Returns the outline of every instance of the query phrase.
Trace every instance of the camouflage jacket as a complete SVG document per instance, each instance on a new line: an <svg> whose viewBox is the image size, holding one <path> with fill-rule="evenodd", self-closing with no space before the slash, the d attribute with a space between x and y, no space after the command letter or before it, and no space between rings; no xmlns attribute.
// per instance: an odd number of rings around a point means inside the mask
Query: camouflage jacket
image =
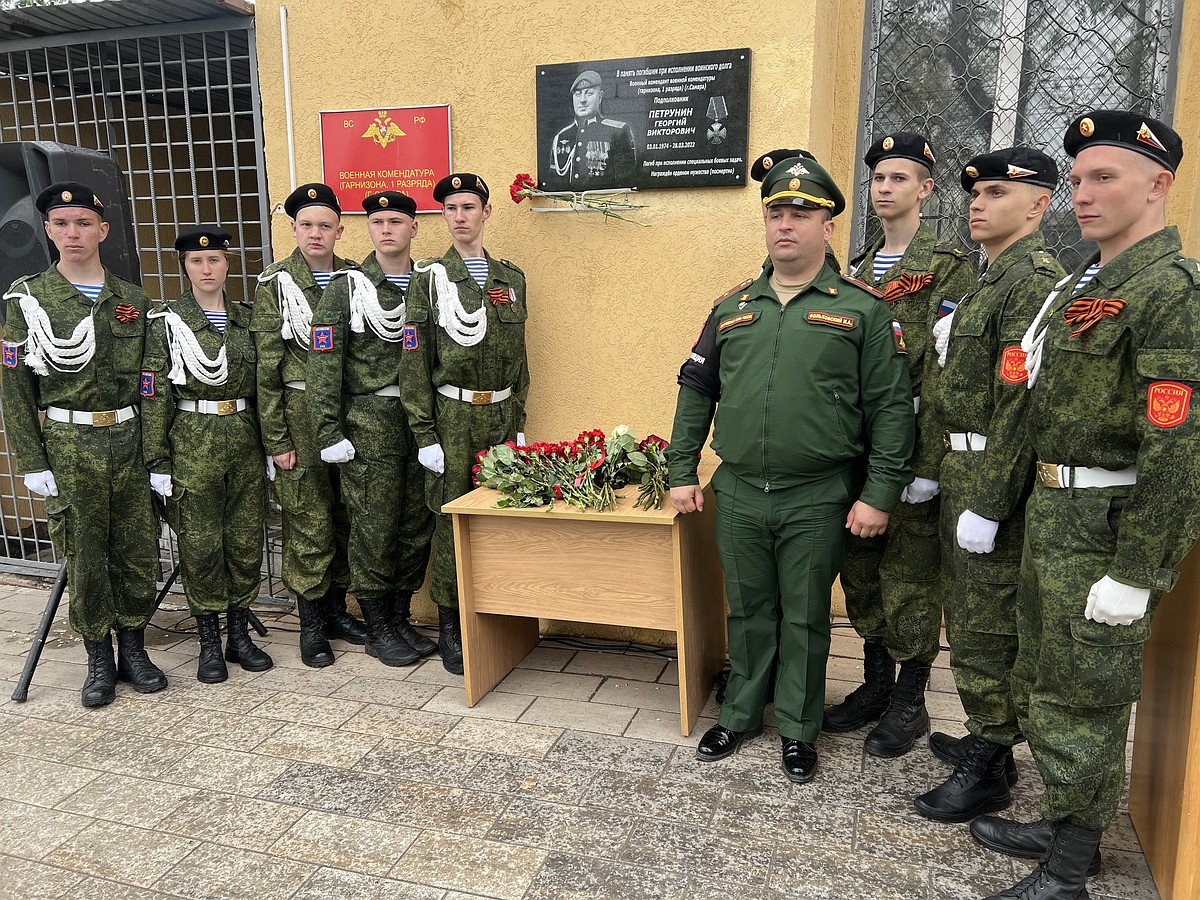
<svg viewBox="0 0 1200 900"><path fill-rule="evenodd" d="M460 346L437 322L437 302L430 272L414 272L407 295L407 321L400 383L403 402L416 442L421 448L439 443L434 396L437 386L448 385L472 391L514 389L511 401L517 404L517 431L525 431L525 410L530 384L525 342L525 326L527 315L525 274L512 263L487 256L489 275L482 291L468 271L458 251L452 247L439 261L445 266L449 279L456 284L464 310L471 313L483 305L486 310L487 329L485 338L473 347ZM497 299L489 300L489 290Z"/></svg>
<svg viewBox="0 0 1200 900"><path fill-rule="evenodd" d="M319 448L330 447L344 439L343 422L344 405L349 396L370 394L389 385L397 385L403 352L401 340L393 342L382 339L368 325L361 334L350 329L350 281L339 273L332 280L314 309L313 326L330 328L328 344L324 340L310 349L307 365L308 401L317 432ZM372 251L362 262L361 270L377 288L380 306L391 311L405 302L404 291L387 280Z"/></svg>
<svg viewBox="0 0 1200 900"><path fill-rule="evenodd" d="M770 265L746 289L734 292L714 306L697 341L679 373L679 390L668 462L671 485L697 484L697 462L715 415L713 450L735 475L762 490L785 488L824 478L849 467L866 452L867 475L860 499L876 508L891 511L911 478L910 459L915 428L902 337L896 332L887 307L874 295L826 265L803 292L782 305L769 284Z"/></svg>
<svg viewBox="0 0 1200 900"><path fill-rule="evenodd" d="M1048 463L1119 470L1137 464L1137 477L1116 520L1117 551L1108 573L1119 581L1166 591L1178 578L1172 569L1194 544L1200 531L1200 412L1190 409L1193 391L1200 389L1200 262L1183 256L1178 230L1171 226L1146 237L1108 262L1080 292L1064 290L1043 324L1048 323L1040 371L1029 401L1028 428L1037 459ZM1092 492L1079 491L1078 503L1087 503ZM1095 256L1073 274L1071 286ZM1100 304L1105 299L1124 303Z"/></svg>
<svg viewBox="0 0 1200 900"><path fill-rule="evenodd" d="M18 301L8 300L4 339L4 375L2 392L7 441L17 457L18 475L49 469L39 422L39 411L51 406L83 411L113 410L138 404L139 375L147 324L148 297L141 288L106 271L104 285L95 304L82 294L52 266L45 272L17 279L9 291L28 292L37 298L57 339L67 339L81 321L91 315L95 325L95 354L79 372L61 372L50 366L48 374L42 377L28 367L26 351L27 323Z"/></svg>
<svg viewBox="0 0 1200 900"><path fill-rule="evenodd" d="M174 384L168 377L173 361L169 352L165 322L159 317L150 318L140 381L143 451L146 465L150 472L170 474L172 470L169 434L176 415L176 403L181 400L203 400L208 401L246 399L252 401L256 393L256 370L254 345L250 330L251 310L249 304L227 301L227 323L224 335L210 322L190 291L186 291L180 299L157 306L151 314L173 309L192 331L206 356L212 359L225 347L228 372L227 381L221 385L208 385L198 380L185 368L186 383ZM253 420L256 414L251 401L247 409L236 415Z"/></svg>
<svg viewBox="0 0 1200 900"><path fill-rule="evenodd" d="M874 259L884 243L882 236L869 249L851 262L850 274L876 286L882 292L891 310L891 316L901 324L908 351L908 363L914 399L923 397L927 369L927 352L931 344L931 330L944 303L949 308L975 287L975 273L970 259L961 250L939 242L930 227L921 224L900 261L890 268L878 282L873 278ZM917 411L917 438L911 464L915 475L935 480L943 453L940 433L934 434L927 411L923 409Z"/></svg>
<svg viewBox="0 0 1200 900"><path fill-rule="evenodd" d="M283 325L277 279L258 284L255 294L251 324L257 357L257 373L260 423L263 443L267 453L273 457L296 449L285 420L284 411L286 401L284 387L287 382L305 382L308 348L293 338L285 340L282 334ZM290 256L269 266L262 275L268 275L282 269L291 275L312 308L316 307L322 292L298 247ZM333 267L335 271L356 264L334 256Z"/></svg>
<svg viewBox="0 0 1200 900"><path fill-rule="evenodd" d="M1065 272L1047 251L1044 234L1037 231L1014 242L989 264L976 291L961 301L954 315L945 367L939 371L935 359L931 365L926 395L930 402L929 415L940 431L980 433L988 437L987 446L977 461L971 483L962 487L966 507L984 517L1000 522L1014 514L1026 498L1034 459L1023 425L1029 394L1021 340L1045 299Z"/></svg>

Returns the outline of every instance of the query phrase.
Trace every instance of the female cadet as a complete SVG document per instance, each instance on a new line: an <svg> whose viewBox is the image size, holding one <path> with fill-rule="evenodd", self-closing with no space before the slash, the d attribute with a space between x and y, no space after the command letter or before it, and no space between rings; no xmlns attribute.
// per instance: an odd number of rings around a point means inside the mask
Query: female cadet
<svg viewBox="0 0 1200 900"><path fill-rule="evenodd" d="M247 630L249 604L259 592L266 497L261 461L263 453L255 410L255 349L249 330L250 306L239 302L226 303L224 288L229 268L226 252L232 235L218 227L200 226L182 231L174 244L191 287L179 300L163 304L151 313L140 384L144 450L153 490L166 501L167 518L178 537L181 573L189 606L196 619L200 645L197 679L208 684L227 679L226 659L254 672L272 668L270 656L252 643ZM222 659L219 612L227 613L227 642Z"/></svg>

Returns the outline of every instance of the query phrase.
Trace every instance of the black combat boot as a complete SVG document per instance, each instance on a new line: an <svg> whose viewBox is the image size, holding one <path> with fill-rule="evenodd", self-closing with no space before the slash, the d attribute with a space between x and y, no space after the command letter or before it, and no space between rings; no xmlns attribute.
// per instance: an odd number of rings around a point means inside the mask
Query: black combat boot
<svg viewBox="0 0 1200 900"><path fill-rule="evenodd" d="M296 607L300 622L299 644L302 662L307 666L317 668L329 666L335 661L332 648L322 632L324 624L317 601L296 597Z"/></svg>
<svg viewBox="0 0 1200 900"><path fill-rule="evenodd" d="M828 733L842 733L858 729L870 722L879 719L887 709L892 697L895 684L895 663L884 645L867 641L864 645L864 683L855 689L840 703L826 710L823 721L822 730Z"/></svg>
<svg viewBox="0 0 1200 900"><path fill-rule="evenodd" d="M931 669L930 665L909 660L902 663L890 704L879 722L866 736L865 745L867 752L877 757L892 758L905 754L911 749L917 738L927 733L930 726L929 718L925 705L924 693Z"/></svg>
<svg viewBox="0 0 1200 900"><path fill-rule="evenodd" d="M402 638L422 657L428 656L437 651L437 644L414 629L410 621L412 591L398 591L393 594L394 600L393 604L394 626Z"/></svg>
<svg viewBox="0 0 1200 900"><path fill-rule="evenodd" d="M248 632L249 611L245 608L227 610L227 636L225 659L230 662L237 662L245 671L258 672L267 670L273 667L273 661L267 653L253 643Z"/></svg>
<svg viewBox="0 0 1200 900"><path fill-rule="evenodd" d="M1100 844L1102 832L1080 828L1064 821L1057 824L1049 851L1037 868L1011 888L986 900L1088 900L1089 896L1086 887L1087 872Z"/></svg>
<svg viewBox="0 0 1200 900"><path fill-rule="evenodd" d="M945 782L913 800L917 811L926 817L940 822L955 823L966 822L978 815L1006 809L1012 802L1006 774L1006 762L1012 755L1011 748L976 737L970 742L965 755Z"/></svg>
<svg viewBox="0 0 1200 900"><path fill-rule="evenodd" d="M400 635L394 626L391 601L388 596L372 599L360 599L359 604L363 612L369 630L365 648L368 655L377 658L385 665L393 667L409 666L419 661L420 656Z"/></svg>
<svg viewBox="0 0 1200 900"><path fill-rule="evenodd" d="M332 587L319 602L323 623L323 635L329 640L340 639L352 644L363 645L367 643L370 634L368 626L348 612L346 601L346 588Z"/></svg>
<svg viewBox="0 0 1200 900"><path fill-rule="evenodd" d="M935 732L930 735L929 744L931 751L936 758L956 766L963 760L972 742L977 739L971 733L959 739L941 732ZM1009 755L1006 759L1006 775L1009 786L1015 786L1018 780L1018 771L1013 757ZM1041 857L1039 852L1036 858Z"/></svg>
<svg viewBox="0 0 1200 900"><path fill-rule="evenodd" d="M218 683L226 681L228 677L228 670L222 652L219 615L215 613L196 616L197 634L200 646L196 679L203 683Z"/></svg>
<svg viewBox="0 0 1200 900"><path fill-rule="evenodd" d="M439 620L439 637L438 648L442 658L444 668L452 674L463 675L464 671L459 613L458 609L438 606Z"/></svg>
<svg viewBox="0 0 1200 900"><path fill-rule="evenodd" d="M166 675L149 658L144 648L144 628L138 629L118 629L117 674L120 680L130 682L138 693L151 693L159 691L167 687Z"/></svg>
<svg viewBox="0 0 1200 900"><path fill-rule="evenodd" d="M112 703L115 699L117 675L111 638L111 634L106 634L103 639L95 641L85 638L83 640L88 658L88 674L81 691L81 702L84 707L97 707Z"/></svg>
<svg viewBox="0 0 1200 900"><path fill-rule="evenodd" d="M1030 859L1041 859L1046 855L1053 841L1055 830L1054 823L1044 818L1027 824L995 816L984 815L972 820L969 830L973 838L987 848L1011 856ZM1102 863L1101 851L1098 846L1087 870L1087 875L1094 876L1100 872Z"/></svg>

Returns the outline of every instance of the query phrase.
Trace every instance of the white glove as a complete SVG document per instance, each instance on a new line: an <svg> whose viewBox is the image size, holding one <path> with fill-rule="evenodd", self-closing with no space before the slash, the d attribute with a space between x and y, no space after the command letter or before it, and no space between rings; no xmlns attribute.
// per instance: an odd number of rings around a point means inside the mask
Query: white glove
<svg viewBox="0 0 1200 900"><path fill-rule="evenodd" d="M516 437L516 442L518 446L526 446L526 438L524 433L519 432Z"/></svg>
<svg viewBox="0 0 1200 900"><path fill-rule="evenodd" d="M324 462L337 464L349 462L355 457L355 449L351 442L344 438L335 444L320 451L321 458Z"/></svg>
<svg viewBox="0 0 1200 900"><path fill-rule="evenodd" d="M150 483L154 492L160 495L164 499L173 495L173 480L171 475L167 474L162 474L150 473Z"/></svg>
<svg viewBox="0 0 1200 900"><path fill-rule="evenodd" d="M25 474L23 478L26 489L31 492L43 496L58 496L59 493L54 475L49 469L40 472Z"/></svg>
<svg viewBox="0 0 1200 900"><path fill-rule="evenodd" d="M1106 575L1094 584L1089 591L1085 611L1085 617L1099 623L1110 625L1129 625L1143 618L1146 612L1151 591L1149 588L1136 587L1117 581Z"/></svg>
<svg viewBox="0 0 1200 900"><path fill-rule="evenodd" d="M274 482L276 475L276 467L273 458L269 454L266 458L266 474L269 481Z"/></svg>
<svg viewBox="0 0 1200 900"><path fill-rule="evenodd" d="M915 477L912 483L903 490L900 501L911 504L926 503L939 493L940 486L938 481L919 477Z"/></svg>
<svg viewBox="0 0 1200 900"><path fill-rule="evenodd" d="M436 474L443 474L445 469L445 459L443 449L439 443L418 449L418 459L421 465L430 471Z"/></svg>
<svg viewBox="0 0 1200 900"><path fill-rule="evenodd" d="M957 542L959 547L972 553L986 554L993 551L999 522L981 517L968 509L961 514L957 523Z"/></svg>

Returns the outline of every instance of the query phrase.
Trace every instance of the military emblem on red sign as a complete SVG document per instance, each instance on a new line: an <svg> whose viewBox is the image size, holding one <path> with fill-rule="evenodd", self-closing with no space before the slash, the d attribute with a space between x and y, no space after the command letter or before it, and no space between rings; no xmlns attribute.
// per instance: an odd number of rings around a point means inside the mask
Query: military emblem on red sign
<svg viewBox="0 0 1200 900"><path fill-rule="evenodd" d="M118 304L115 309L115 317L124 324L138 319L140 314L137 308L130 304Z"/></svg>
<svg viewBox="0 0 1200 900"><path fill-rule="evenodd" d="M3 365L8 368L12 369L17 367L18 363L18 347L16 343L9 341L2 341L3 353Z"/></svg>
<svg viewBox="0 0 1200 900"><path fill-rule="evenodd" d="M315 351L328 351L334 349L334 340L332 326L314 326L312 330L312 346Z"/></svg>
<svg viewBox="0 0 1200 900"><path fill-rule="evenodd" d="M1151 384L1148 389L1147 408L1147 418L1154 425L1165 428L1175 427L1183 423L1187 418L1192 390L1189 386L1177 382L1159 381Z"/></svg>
<svg viewBox="0 0 1200 900"><path fill-rule="evenodd" d="M416 350L419 346L417 330L414 325L408 324L402 328L402 345L404 350Z"/></svg>
<svg viewBox="0 0 1200 900"><path fill-rule="evenodd" d="M1019 346L1008 346L1002 353L1000 363L1000 376L1003 381L1012 384L1022 384L1028 380L1028 373L1025 365L1026 359L1026 352Z"/></svg>
<svg viewBox="0 0 1200 900"><path fill-rule="evenodd" d="M142 397L151 397L155 396L155 372L143 371L140 378L140 388L139 392Z"/></svg>

